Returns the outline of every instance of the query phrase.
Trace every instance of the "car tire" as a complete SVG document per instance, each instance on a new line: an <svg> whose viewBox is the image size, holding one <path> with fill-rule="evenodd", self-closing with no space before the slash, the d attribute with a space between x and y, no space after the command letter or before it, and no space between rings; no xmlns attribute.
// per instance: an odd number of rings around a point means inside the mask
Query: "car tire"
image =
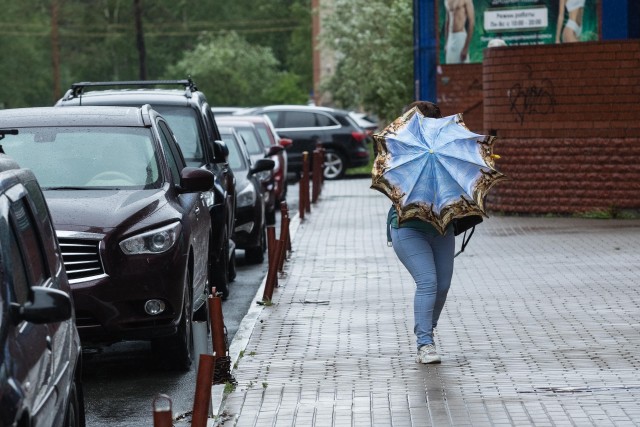
<svg viewBox="0 0 640 427"><path fill-rule="evenodd" d="M261 233L259 245L256 247L245 248L245 261L250 264L261 264L264 260L264 254L266 250L266 230L264 226L263 227Z"/></svg>
<svg viewBox="0 0 640 427"><path fill-rule="evenodd" d="M323 174L324 178L328 180L333 180L342 178L345 174L346 170L346 160L343 154L337 151L331 150L326 150L325 153L324 165Z"/></svg>
<svg viewBox="0 0 640 427"><path fill-rule="evenodd" d="M70 386L64 424L65 427L85 427L84 402L82 386L77 377L78 373L74 373L74 378Z"/></svg>
<svg viewBox="0 0 640 427"><path fill-rule="evenodd" d="M231 282L235 280L237 275L236 262L236 252L235 247L233 251L231 254L229 261L228 269L229 277L229 281Z"/></svg>
<svg viewBox="0 0 640 427"><path fill-rule="evenodd" d="M194 348L192 322L192 302L190 288L192 287L189 272L187 271L184 284L185 294L180 321L178 325L178 329L176 334L171 336L157 339L152 342L152 350L157 354L162 354L166 355L168 364L167 368L173 370L188 371L192 365L194 352Z"/></svg>
<svg viewBox="0 0 640 427"><path fill-rule="evenodd" d="M229 274L229 247L228 232L225 226L222 239L223 245L222 252L217 262L211 262L210 280L211 288L215 287L217 292L221 294L224 301L229 297L229 281L230 283ZM211 293L212 289L209 290Z"/></svg>

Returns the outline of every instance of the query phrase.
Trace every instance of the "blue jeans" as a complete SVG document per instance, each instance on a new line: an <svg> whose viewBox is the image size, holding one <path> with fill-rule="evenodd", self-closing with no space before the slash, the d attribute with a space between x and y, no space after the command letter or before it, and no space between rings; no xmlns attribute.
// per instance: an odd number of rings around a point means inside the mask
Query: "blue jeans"
<svg viewBox="0 0 640 427"><path fill-rule="evenodd" d="M416 284L416 290L414 300L414 332L416 336L418 349L423 345L433 343L433 330L437 325L438 320L445 303L448 291L450 287L453 272L455 245L455 237L450 227L445 235L441 235L436 232L431 233L409 228L391 228L391 235L393 247L398 257L412 276Z"/></svg>

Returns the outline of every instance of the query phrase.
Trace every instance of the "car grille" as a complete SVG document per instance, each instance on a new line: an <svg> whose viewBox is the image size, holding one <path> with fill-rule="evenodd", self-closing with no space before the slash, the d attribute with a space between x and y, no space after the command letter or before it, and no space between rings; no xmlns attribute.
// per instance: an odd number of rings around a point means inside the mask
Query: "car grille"
<svg viewBox="0 0 640 427"><path fill-rule="evenodd" d="M104 275L104 271L99 252L100 239L74 238L57 236L59 241L62 253L63 261L70 283L79 282L91 278Z"/></svg>

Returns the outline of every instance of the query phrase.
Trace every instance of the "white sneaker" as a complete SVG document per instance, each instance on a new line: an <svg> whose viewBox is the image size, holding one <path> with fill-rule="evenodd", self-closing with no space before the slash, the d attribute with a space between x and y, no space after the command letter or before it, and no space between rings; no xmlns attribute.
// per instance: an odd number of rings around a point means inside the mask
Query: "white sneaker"
<svg viewBox="0 0 640 427"><path fill-rule="evenodd" d="M420 347L416 359L416 363L428 364L432 364L441 363L441 359L436 350L435 344L428 344Z"/></svg>

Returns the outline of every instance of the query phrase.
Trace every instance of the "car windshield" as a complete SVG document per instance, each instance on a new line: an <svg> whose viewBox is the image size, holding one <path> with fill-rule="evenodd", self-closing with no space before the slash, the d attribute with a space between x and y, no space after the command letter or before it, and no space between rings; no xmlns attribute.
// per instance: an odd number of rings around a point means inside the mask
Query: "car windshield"
<svg viewBox="0 0 640 427"><path fill-rule="evenodd" d="M79 128L21 128L18 135L7 137L1 142L6 153L14 158L20 165L33 171L43 189L65 189L160 188L161 182L158 162L150 129L143 128L95 127Z"/></svg>
<svg viewBox="0 0 640 427"><path fill-rule="evenodd" d="M225 142L227 146L229 151L228 160L229 167L233 170L242 170L247 169L244 159L241 152L240 152L237 139L235 138L233 134L225 133L221 133L221 139Z"/></svg>
<svg viewBox="0 0 640 427"><path fill-rule="evenodd" d="M205 162L202 150L199 141L203 139L199 129L195 110L191 108L164 106L153 105L153 108L161 114L167 121L176 138L185 159L189 166L202 166Z"/></svg>

